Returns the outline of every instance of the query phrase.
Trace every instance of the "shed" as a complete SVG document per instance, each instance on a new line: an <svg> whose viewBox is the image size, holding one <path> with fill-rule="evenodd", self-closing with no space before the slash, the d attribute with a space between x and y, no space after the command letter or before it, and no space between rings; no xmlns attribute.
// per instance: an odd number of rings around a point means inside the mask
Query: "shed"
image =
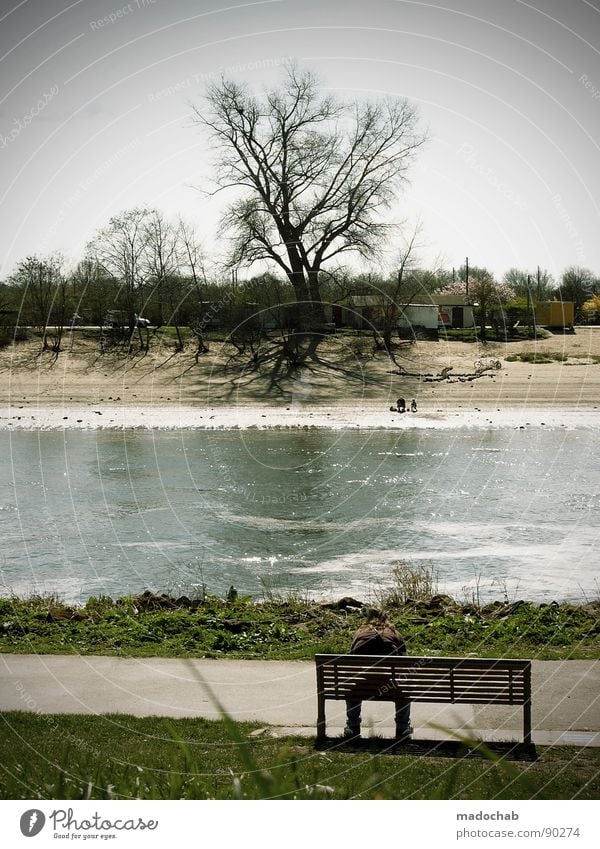
<svg viewBox="0 0 600 849"><path fill-rule="evenodd" d="M475 322L473 312L473 305L467 302L466 296L462 295L447 295L439 294L436 299L439 311L438 318L438 325L448 328L457 329L471 328L475 327Z"/></svg>

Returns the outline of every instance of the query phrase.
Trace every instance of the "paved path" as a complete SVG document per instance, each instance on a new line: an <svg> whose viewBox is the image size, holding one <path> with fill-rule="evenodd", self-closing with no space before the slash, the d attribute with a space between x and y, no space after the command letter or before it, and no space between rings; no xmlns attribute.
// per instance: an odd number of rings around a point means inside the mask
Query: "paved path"
<svg viewBox="0 0 600 849"><path fill-rule="evenodd" d="M220 714L214 696L236 720L255 720L277 727L277 733L315 734L316 690L314 662L301 662L98 657L0 654L0 711L21 710L42 713L73 713L88 714L125 713L140 716L200 717L215 718ZM534 661L532 675L533 703L533 741L539 744L562 744L600 746L600 661ZM522 708L413 704L412 717L416 738L438 739L446 735L429 728L429 722L494 740L522 740ZM391 704L377 703L363 706L364 728L386 736L393 734ZM344 704L327 702L328 734L341 733L344 722Z"/></svg>

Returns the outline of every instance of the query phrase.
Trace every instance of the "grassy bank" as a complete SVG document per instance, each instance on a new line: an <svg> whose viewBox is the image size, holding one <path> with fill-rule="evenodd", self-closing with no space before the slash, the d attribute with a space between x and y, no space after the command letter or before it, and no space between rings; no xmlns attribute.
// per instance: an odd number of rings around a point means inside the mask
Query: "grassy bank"
<svg viewBox="0 0 600 849"><path fill-rule="evenodd" d="M485 750L462 749L458 757L444 757L441 747L412 752L413 745L394 752L383 749L376 739L358 751L340 745L316 752L311 739L290 737L275 739L267 733L251 736L258 726L246 723L234 726L225 721L141 719L122 715L100 717L7 713L2 716L3 732L0 736L0 794L1 798L54 799L100 798L189 799L276 798L445 799L596 799L600 788L600 749L549 748L538 751L538 760L499 759Z"/></svg>
<svg viewBox="0 0 600 849"><path fill-rule="evenodd" d="M0 598L0 652L135 656L224 657L278 659L311 659L316 652L346 652L353 633L362 619L361 606L351 598L328 604L293 598L257 602L249 598L177 598L149 593L125 598L90 598L84 606L67 606L54 597ZM538 605L525 602L460 605L445 595L435 595L421 601L401 600L391 594L385 605L389 616L405 638L409 655L465 655L519 657L543 659L600 659L600 601L582 605L560 604Z"/></svg>

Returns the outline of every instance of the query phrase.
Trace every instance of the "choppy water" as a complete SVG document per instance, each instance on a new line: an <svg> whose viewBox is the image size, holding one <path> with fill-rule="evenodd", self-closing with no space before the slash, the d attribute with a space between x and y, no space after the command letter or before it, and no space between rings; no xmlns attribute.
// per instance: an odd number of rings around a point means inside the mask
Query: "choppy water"
<svg viewBox="0 0 600 849"><path fill-rule="evenodd" d="M115 596L147 589L180 593L205 582L210 592L224 593L232 583L241 592L259 595L267 588L374 599L379 586L387 584L394 560L435 567L442 588L459 598L470 597L477 582L482 598L523 597L544 600L598 596L600 477L596 435L592 430L526 430L333 432L329 431L34 432L0 433L3 467L0 483L0 589L21 594L53 590L69 601L103 593Z"/></svg>

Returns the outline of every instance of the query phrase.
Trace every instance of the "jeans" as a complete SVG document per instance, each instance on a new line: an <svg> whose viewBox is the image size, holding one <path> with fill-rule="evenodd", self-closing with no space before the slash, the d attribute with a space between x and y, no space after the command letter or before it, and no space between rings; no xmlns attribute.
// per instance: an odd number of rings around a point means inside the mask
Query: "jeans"
<svg viewBox="0 0 600 849"><path fill-rule="evenodd" d="M396 737L411 732L410 717L410 701L398 700L395 704L395 717ZM356 734L360 734L361 718L361 712L362 700L346 700L347 729L352 733Z"/></svg>

